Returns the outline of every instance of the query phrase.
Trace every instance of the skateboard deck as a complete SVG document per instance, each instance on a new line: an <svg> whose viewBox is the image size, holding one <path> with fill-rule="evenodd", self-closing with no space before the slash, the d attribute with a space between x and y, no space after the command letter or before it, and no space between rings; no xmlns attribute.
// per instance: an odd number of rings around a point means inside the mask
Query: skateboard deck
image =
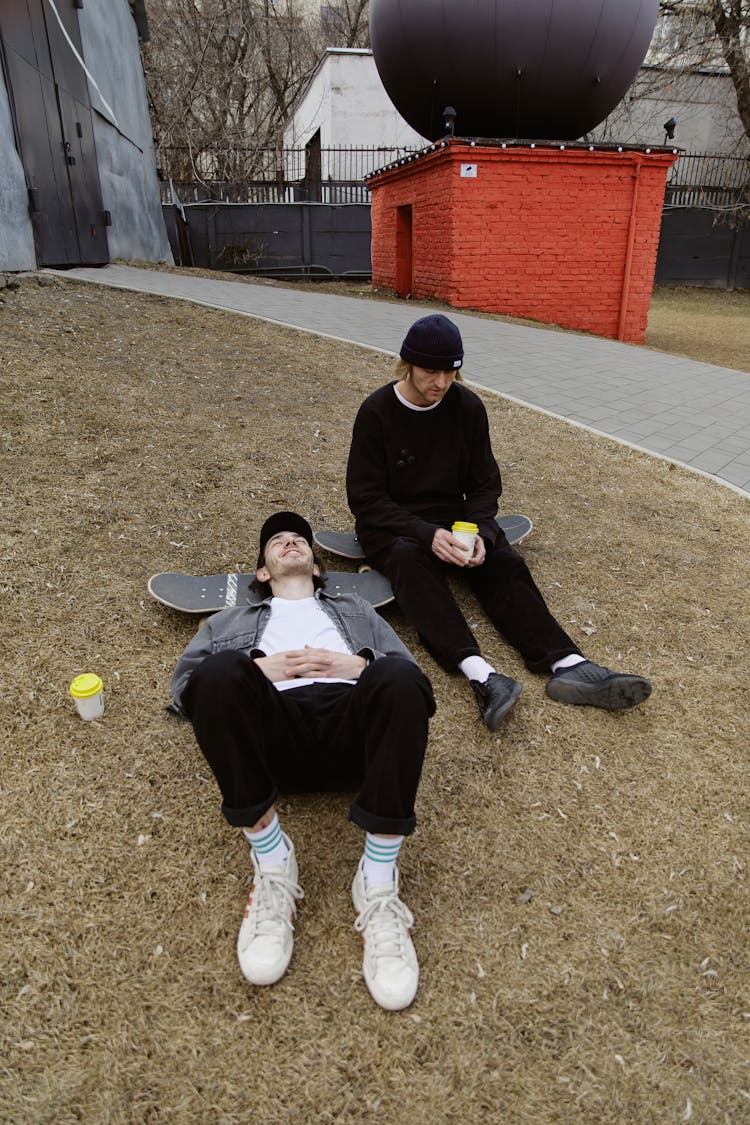
<svg viewBox="0 0 750 1125"><path fill-rule="evenodd" d="M314 532L313 536L315 544L335 555L354 560L364 560L365 555L355 534L351 533L321 530ZM525 515L514 514L497 517L496 521L511 545L518 545L529 535L533 528L533 522Z"/></svg>
<svg viewBox="0 0 750 1125"><path fill-rule="evenodd" d="M198 614L208 614L227 608L257 603L263 598L250 588L255 574L219 574L203 576L166 572L153 575L148 582L149 593L161 604L183 612ZM325 589L329 594L354 593L377 609L395 600L389 581L381 574L371 568L356 572L328 572L325 576Z"/></svg>

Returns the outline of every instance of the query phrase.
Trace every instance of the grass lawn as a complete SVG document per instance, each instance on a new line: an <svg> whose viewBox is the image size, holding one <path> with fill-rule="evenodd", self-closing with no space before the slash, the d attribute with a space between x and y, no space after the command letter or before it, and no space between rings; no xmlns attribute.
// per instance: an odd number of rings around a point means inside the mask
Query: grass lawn
<svg viewBox="0 0 750 1125"><path fill-rule="evenodd" d="M373 1005L360 974L362 953L349 891L363 839L347 818L348 796L282 794L279 818L296 845L304 894L289 973L273 988L251 988L240 974L234 948L251 877L247 845L222 818L218 790L188 725L165 714L170 673L197 623L148 597L147 579L157 571L220 572L248 569L263 519L273 510L298 507L318 526L346 527L349 518L342 483L353 416L365 395L391 378L392 359L368 349L184 302L46 277L26 279L0 303L2 443L0 634L2 638L0 884L3 888L0 1122L10 1125L308 1125L668 1125L748 1122L748 772L747 708L750 562L748 500L715 481L493 394L484 395L492 441L504 469L504 510L532 513L536 528L521 550L560 623L595 661L649 675L655 692L641 708L616 714L554 704L461 586L457 595L489 660L524 683L523 696L500 734L487 732L466 682L436 666L394 604L384 612L431 677L438 705L417 804L418 827L400 858L404 898L414 912L421 987L411 1010L390 1014ZM102 721L80 722L66 689L83 670L103 676L107 705ZM717 340L738 335L743 318L717 319ZM684 297L730 305L738 295L688 291Z"/></svg>
<svg viewBox="0 0 750 1125"><path fill-rule="evenodd" d="M750 372L750 289L729 291L718 289L687 286L659 286L654 289L649 311L646 345L660 351L686 356L701 361Z"/></svg>

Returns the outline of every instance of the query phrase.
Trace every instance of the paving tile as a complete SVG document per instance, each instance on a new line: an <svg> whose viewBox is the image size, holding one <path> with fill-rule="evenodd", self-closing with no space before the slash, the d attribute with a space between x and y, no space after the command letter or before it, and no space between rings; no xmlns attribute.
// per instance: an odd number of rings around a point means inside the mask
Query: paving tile
<svg viewBox="0 0 750 1125"><path fill-rule="evenodd" d="M723 448L734 454L738 454L747 453L750 458L750 438L746 439L732 435L722 439L721 443Z"/></svg>
<svg viewBox="0 0 750 1125"><path fill-rule="evenodd" d="M746 465L738 465L734 462L730 462L723 467L721 472L722 478L742 489L746 491L750 491L750 466Z"/></svg>
<svg viewBox="0 0 750 1125"><path fill-rule="evenodd" d="M709 472L716 473L729 463L731 456L721 449L716 448L699 452L689 460L689 464Z"/></svg>

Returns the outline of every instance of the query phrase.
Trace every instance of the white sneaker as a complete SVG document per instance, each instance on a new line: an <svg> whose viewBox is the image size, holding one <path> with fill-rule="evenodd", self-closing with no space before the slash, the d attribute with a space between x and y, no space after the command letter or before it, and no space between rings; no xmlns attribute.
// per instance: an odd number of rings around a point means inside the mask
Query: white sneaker
<svg viewBox="0 0 750 1125"><path fill-rule="evenodd" d="M358 915L354 929L362 934L364 946L363 975L371 996L385 1010L398 1010L408 1007L414 999L418 986L419 968L415 950L410 935L410 928L413 924L413 915L398 896L399 881L397 868L393 884L366 889L361 860L352 885L352 899Z"/></svg>
<svg viewBox="0 0 750 1125"><path fill-rule="evenodd" d="M298 882L298 868L293 843L283 834L289 850L286 863L261 868L251 848L254 871L254 878L238 937L237 950L240 967L247 980L256 985L269 985L279 980L286 971L292 956L294 935L293 921L297 911L296 902L305 896Z"/></svg>

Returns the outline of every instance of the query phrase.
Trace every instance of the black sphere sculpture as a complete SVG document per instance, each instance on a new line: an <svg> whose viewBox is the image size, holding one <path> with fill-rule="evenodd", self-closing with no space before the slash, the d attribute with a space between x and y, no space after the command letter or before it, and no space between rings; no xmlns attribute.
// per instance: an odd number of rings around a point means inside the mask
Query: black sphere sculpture
<svg viewBox="0 0 750 1125"><path fill-rule="evenodd" d="M571 140L581 137L605 118L624 96L645 57L656 23L659 0L370 0L370 27L373 52L380 77L394 105L412 127L432 141L446 134L444 111L447 106L455 107L455 135L472 137Z"/></svg>

